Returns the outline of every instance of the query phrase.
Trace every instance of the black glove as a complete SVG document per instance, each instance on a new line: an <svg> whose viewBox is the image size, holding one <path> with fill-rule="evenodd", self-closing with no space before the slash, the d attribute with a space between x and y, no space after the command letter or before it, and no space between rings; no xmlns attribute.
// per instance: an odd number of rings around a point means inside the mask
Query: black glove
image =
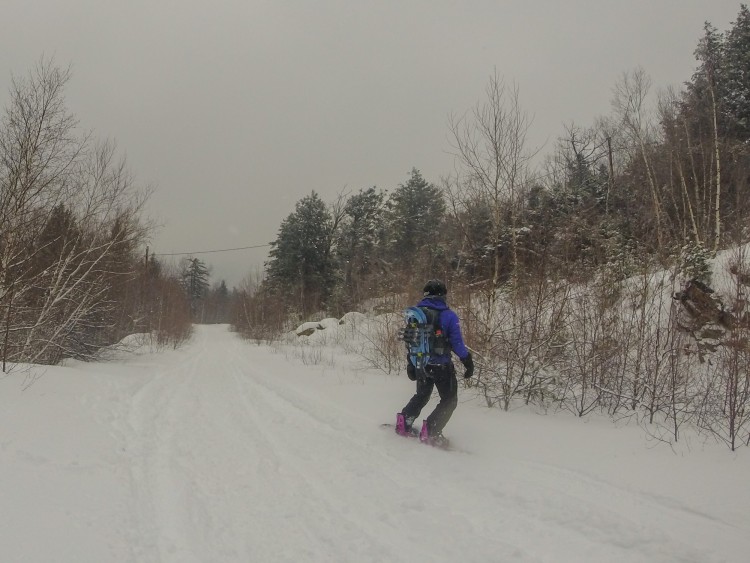
<svg viewBox="0 0 750 563"><path fill-rule="evenodd" d="M464 365L465 369L464 376L463 374L464 379L468 379L472 377L474 372L474 365L472 356L470 352L465 358L461 359L462 364Z"/></svg>
<svg viewBox="0 0 750 563"><path fill-rule="evenodd" d="M416 372L416 368L414 366L411 362L407 362L407 376L408 376L410 380L415 381L417 378Z"/></svg>

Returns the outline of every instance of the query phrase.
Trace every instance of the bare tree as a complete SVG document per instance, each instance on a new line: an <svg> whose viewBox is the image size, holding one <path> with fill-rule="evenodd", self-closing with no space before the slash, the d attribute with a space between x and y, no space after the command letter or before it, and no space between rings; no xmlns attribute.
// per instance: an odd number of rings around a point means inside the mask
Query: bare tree
<svg viewBox="0 0 750 563"><path fill-rule="evenodd" d="M641 67L632 71L624 73L621 80L614 86L612 104L619 119L622 128L627 134L633 151L642 161L651 199L651 204L654 216L656 234L658 247L663 248L664 239L663 232L663 205L660 190L657 184L654 167L650 156L651 152L650 148L655 139L655 131L647 105L647 99L651 86L651 80Z"/></svg>
<svg viewBox="0 0 750 563"><path fill-rule="evenodd" d="M494 264L492 272L492 287L498 287L501 277L501 259L498 250L502 243L504 226L508 215L511 229L514 277L518 274L517 231L524 190L527 185L530 162L536 151L528 149L526 137L531 124L531 118L520 106L519 87L515 84L508 87L496 71L491 77L485 91L486 99L478 103L474 109L460 117L452 116L449 121L450 134L457 167L455 176L446 180L454 209L467 206L474 202L481 202L491 209L491 229L490 240L494 250Z"/></svg>
<svg viewBox="0 0 750 563"><path fill-rule="evenodd" d="M123 288L137 278L140 261L134 253L149 229L139 219L148 193L136 186L123 159L117 161L114 143L91 143L88 135L78 135L76 119L65 108L64 87L70 77L69 72L56 67L52 61L42 60L26 79L14 79L10 102L0 127L0 301L3 307L3 359L53 363L65 356L86 356L119 336L117 332L131 329L134 323L123 306L128 292Z"/></svg>

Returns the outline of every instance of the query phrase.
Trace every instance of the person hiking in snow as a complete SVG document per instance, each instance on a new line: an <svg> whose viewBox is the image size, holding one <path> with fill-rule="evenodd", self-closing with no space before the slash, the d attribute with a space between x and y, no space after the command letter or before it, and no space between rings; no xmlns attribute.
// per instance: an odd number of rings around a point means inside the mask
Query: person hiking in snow
<svg viewBox="0 0 750 563"><path fill-rule="evenodd" d="M451 351L457 355L465 368L463 379L471 378L474 371L472 356L464 343L457 314L446 305L447 288L442 281L434 279L427 282L423 290L423 298L416 306L433 311L435 333L438 337L426 365L423 373L419 373L411 362L407 362L407 375L412 381L416 381L416 393L397 416L396 431L402 435L417 434L412 425L430 399L434 388L438 391L440 400L434 411L425 419L419 439L436 445L447 445L447 439L443 438L442 431L457 406L457 383L456 372L451 356Z"/></svg>

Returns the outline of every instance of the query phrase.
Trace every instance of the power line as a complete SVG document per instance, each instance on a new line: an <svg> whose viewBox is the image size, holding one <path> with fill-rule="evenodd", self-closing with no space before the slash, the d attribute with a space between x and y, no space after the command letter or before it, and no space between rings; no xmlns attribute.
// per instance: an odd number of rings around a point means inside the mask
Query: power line
<svg viewBox="0 0 750 563"><path fill-rule="evenodd" d="M204 254L226 252L243 250L261 248L271 246L270 242L265 244L255 245L241 247L221 249L216 249L199 251L189 252L161 253L153 253L152 256L178 256L187 255Z"/></svg>

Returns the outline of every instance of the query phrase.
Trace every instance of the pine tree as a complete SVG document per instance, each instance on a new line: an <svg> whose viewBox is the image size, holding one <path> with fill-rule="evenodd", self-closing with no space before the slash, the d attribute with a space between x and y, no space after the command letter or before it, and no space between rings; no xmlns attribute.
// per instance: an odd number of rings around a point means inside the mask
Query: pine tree
<svg viewBox="0 0 750 563"><path fill-rule="evenodd" d="M713 107L722 105L726 97L724 57L725 49L725 36L708 22L704 26L704 33L694 53L699 64L691 80L687 85L686 110L692 114L695 126L700 127L696 131L696 136L700 129L711 129L711 124ZM719 115L721 130L725 130L724 113L720 111ZM695 119L700 117L700 121Z"/></svg>
<svg viewBox="0 0 750 563"><path fill-rule="evenodd" d="M345 289L356 302L358 298L357 293L360 284L368 279L373 271L377 255L378 241L381 236L383 213L384 194L373 187L363 190L348 199L344 208L345 219L337 239L337 253L343 272L343 278Z"/></svg>
<svg viewBox="0 0 750 563"><path fill-rule="evenodd" d="M220 280L220 283L215 283L209 291L205 301L206 301L204 320L208 324L223 323L228 323L230 319L229 315L230 295L229 290L224 280Z"/></svg>
<svg viewBox="0 0 750 563"><path fill-rule="evenodd" d="M137 273L141 268L140 257L136 257L137 228L125 214L114 218L106 245L106 255L102 261L103 271L103 281L107 288L107 297L110 307L107 312L106 323L110 328L111 338L118 340L132 330L133 312L138 308L139 290L137 283Z"/></svg>
<svg viewBox="0 0 750 563"><path fill-rule="evenodd" d="M272 244L269 261L266 266L268 284L277 293L282 292L295 297L288 301L305 315L319 308L325 303L333 288L335 277L334 263L332 253L333 247L334 223L329 210L314 190L310 196L306 196L296 204L295 211L282 222L277 238Z"/></svg>
<svg viewBox="0 0 750 563"><path fill-rule="evenodd" d="M736 132L741 140L748 140L750 136L750 13L747 6L743 4L735 22L730 30L726 34L723 53L723 63L725 84L723 89L724 97L724 110L735 126Z"/></svg>
<svg viewBox="0 0 750 563"><path fill-rule="evenodd" d="M36 247L35 260L37 268L43 270L69 252L80 235L73 213L63 203L54 207L38 240Z"/></svg>
<svg viewBox="0 0 750 563"><path fill-rule="evenodd" d="M445 204L441 190L425 180L418 169L413 168L407 183L399 185L387 202L388 215L389 239L387 245L390 257L402 271L412 274L421 267L428 267L431 256L439 239L440 226L445 214ZM428 261L426 265L419 257L426 257Z"/></svg>
<svg viewBox="0 0 750 563"><path fill-rule="evenodd" d="M209 271L204 262L197 258L186 258L183 264L181 276L181 282L190 302L193 318L199 320L200 305L205 297L209 288Z"/></svg>
<svg viewBox="0 0 750 563"><path fill-rule="evenodd" d="M81 234L72 211L63 204L59 204L53 208L46 223L34 245L26 271L17 273L25 279L35 280L28 293L30 303L34 303L38 300L43 298L47 284L52 283L51 279L54 274L55 266L68 259L67 271L75 267L74 261L70 261L70 256L75 250L80 241Z"/></svg>

